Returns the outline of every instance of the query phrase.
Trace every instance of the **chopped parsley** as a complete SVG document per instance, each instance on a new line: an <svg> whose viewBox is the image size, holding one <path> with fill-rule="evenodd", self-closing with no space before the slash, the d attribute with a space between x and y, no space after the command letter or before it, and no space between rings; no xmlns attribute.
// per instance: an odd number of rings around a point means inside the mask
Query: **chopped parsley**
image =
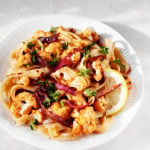
<svg viewBox="0 0 150 150"><path fill-rule="evenodd" d="M36 119L30 123L31 130L34 130L35 125L38 125L38 120Z"/></svg>
<svg viewBox="0 0 150 150"><path fill-rule="evenodd" d="M36 62L36 56L34 54L31 58L32 65L33 64L37 63Z"/></svg>
<svg viewBox="0 0 150 150"><path fill-rule="evenodd" d="M31 60L31 64L29 65L35 64L36 63L36 59L37 49L35 49L35 50L30 52L31 56L32 54Z"/></svg>
<svg viewBox="0 0 150 150"><path fill-rule="evenodd" d="M58 27L51 26L50 31L51 33L55 33L57 28Z"/></svg>
<svg viewBox="0 0 150 150"><path fill-rule="evenodd" d="M35 49L35 50L30 52L31 56L32 55L31 59L31 63L26 64L22 64L22 66L26 67L30 67L28 66L32 65L36 63L36 59L37 49Z"/></svg>
<svg viewBox="0 0 150 150"><path fill-rule="evenodd" d="M115 63L119 65L121 67L125 68L125 65L121 64L120 59L118 58L116 59L115 60L110 62L111 63Z"/></svg>
<svg viewBox="0 0 150 150"><path fill-rule="evenodd" d="M31 49L36 45L31 42L28 42L27 44L27 48Z"/></svg>
<svg viewBox="0 0 150 150"><path fill-rule="evenodd" d="M66 42L62 44L61 47L64 51L65 50L68 48L68 42Z"/></svg>
<svg viewBox="0 0 150 150"><path fill-rule="evenodd" d="M56 102L57 101L57 97L61 94L59 92L51 93L53 92L49 93L49 97L46 98L45 101L42 102L42 105L46 108L48 108L51 104L52 102Z"/></svg>
<svg viewBox="0 0 150 150"><path fill-rule="evenodd" d="M28 67L33 64L31 63L27 64L22 64L23 67Z"/></svg>
<svg viewBox="0 0 150 150"><path fill-rule="evenodd" d="M59 61L60 57L56 58L53 58L49 63L48 61L48 65L53 66L57 65L58 61Z"/></svg>
<svg viewBox="0 0 150 150"><path fill-rule="evenodd" d="M83 56L86 57L86 55L90 53L90 50L89 49L96 44L95 43L93 40L92 43L89 45L83 48L84 49Z"/></svg>
<svg viewBox="0 0 150 150"><path fill-rule="evenodd" d="M85 50L85 52L83 52L83 56L86 57L86 55L90 53L90 50Z"/></svg>
<svg viewBox="0 0 150 150"><path fill-rule="evenodd" d="M63 109L65 102L65 101L60 101L60 105Z"/></svg>
<svg viewBox="0 0 150 150"><path fill-rule="evenodd" d="M104 55L107 55L108 53L108 48L103 46L101 46L100 49L100 53Z"/></svg>
<svg viewBox="0 0 150 150"><path fill-rule="evenodd" d="M91 47L95 45L95 42L93 41L92 40L91 44L83 48L85 50L89 50Z"/></svg>
<svg viewBox="0 0 150 150"><path fill-rule="evenodd" d="M51 103L51 99L47 97L45 100L45 101L42 102L42 105L46 108L48 108L49 107Z"/></svg>
<svg viewBox="0 0 150 150"><path fill-rule="evenodd" d="M103 58L100 58L101 61L103 61Z"/></svg>
<svg viewBox="0 0 150 150"><path fill-rule="evenodd" d="M78 74L78 75L88 77L86 78L90 78L91 77L87 74L91 74L92 73L90 69L81 69L79 73Z"/></svg>
<svg viewBox="0 0 150 150"><path fill-rule="evenodd" d="M37 49L35 49L35 50L30 52L31 55L36 55L37 53Z"/></svg>
<svg viewBox="0 0 150 150"><path fill-rule="evenodd" d="M90 89L87 89L84 91L87 96L96 96L97 92Z"/></svg>
<svg viewBox="0 0 150 150"><path fill-rule="evenodd" d="M50 96L50 94L55 92L56 90L56 88L54 84L50 82L49 83L49 84L47 88L48 93Z"/></svg>
<svg viewBox="0 0 150 150"><path fill-rule="evenodd" d="M56 93L51 93L50 96L53 102L57 101L57 97L61 94L58 92L54 92Z"/></svg>
<svg viewBox="0 0 150 150"><path fill-rule="evenodd" d="M48 86L54 86L54 84L49 81L45 80L43 81L37 81L37 84L41 84L39 85L44 86L46 84L48 84Z"/></svg>

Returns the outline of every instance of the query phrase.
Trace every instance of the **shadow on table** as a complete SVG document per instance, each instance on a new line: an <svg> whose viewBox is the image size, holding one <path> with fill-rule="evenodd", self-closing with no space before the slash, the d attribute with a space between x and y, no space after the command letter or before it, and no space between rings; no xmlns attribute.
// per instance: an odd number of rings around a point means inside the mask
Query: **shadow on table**
<svg viewBox="0 0 150 150"><path fill-rule="evenodd" d="M143 100L142 105L139 109L138 113L137 114L134 118L131 124L127 127L126 132L124 130L123 133L119 135L115 138L108 142L100 146L95 147L93 150L113 150L111 149L119 150L121 146L130 150L131 149L135 149L138 147L142 149L141 145L142 146L144 146L144 144L146 144L147 140L146 136L142 138L141 139L141 135L147 135L145 130L143 134L143 130L134 130L137 128L143 128L148 129L147 125L142 123L144 122L143 121L147 120L146 122L149 120L150 122L150 119L148 119L147 119L148 115L150 117L145 110L149 110L150 101L149 103L148 99L150 99L150 95L149 88L145 88L144 97L143 96L144 102ZM150 48L150 37L135 29L122 24L109 22L103 22L113 28L126 38L126 39L131 45L136 52L140 60L144 72L145 80L145 87L149 87L150 79L149 77L150 73ZM137 142L135 141L141 141L139 142L135 143ZM143 144L139 144L142 143L144 143Z"/></svg>

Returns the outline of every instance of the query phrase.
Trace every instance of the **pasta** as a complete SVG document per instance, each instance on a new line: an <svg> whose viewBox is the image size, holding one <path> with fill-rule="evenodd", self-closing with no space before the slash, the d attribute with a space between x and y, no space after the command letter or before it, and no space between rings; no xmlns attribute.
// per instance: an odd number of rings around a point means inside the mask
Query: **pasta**
<svg viewBox="0 0 150 150"><path fill-rule="evenodd" d="M95 133L101 133L107 130L111 125L113 116L122 109L119 105L118 101L126 101L119 98L123 90L126 91L126 97L128 97L128 90L131 89L131 82L128 75L131 70L130 66L110 39L101 40L103 39L94 31L88 28L83 31L79 31L72 28L65 28L61 26L58 27L51 27L51 30L47 32L40 30L36 31L29 40L22 43L19 47L12 51L10 58L10 62L11 66L7 72L6 77L1 86L0 93L2 102L3 102L10 112L17 126L18 125L26 125L30 126L32 130L35 130L53 139L64 140L73 140L83 136ZM121 82L115 81L115 75L120 78ZM118 111L114 106L118 107Z"/></svg>

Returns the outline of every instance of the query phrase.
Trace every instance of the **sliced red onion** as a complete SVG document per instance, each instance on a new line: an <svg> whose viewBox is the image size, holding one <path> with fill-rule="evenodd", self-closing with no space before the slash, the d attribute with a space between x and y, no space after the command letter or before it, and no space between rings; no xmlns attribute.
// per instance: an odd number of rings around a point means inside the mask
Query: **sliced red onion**
<svg viewBox="0 0 150 150"><path fill-rule="evenodd" d="M90 58L89 61L90 62L92 62L100 58L105 59L107 57L104 55L98 55L100 56L95 56Z"/></svg>
<svg viewBox="0 0 150 150"><path fill-rule="evenodd" d="M83 109L88 106L89 106L89 103L88 103L84 105L79 106L77 105L71 104L73 103L69 100L65 100L65 103L69 106L74 109Z"/></svg>
<svg viewBox="0 0 150 150"><path fill-rule="evenodd" d="M36 62L40 65L44 67L47 66L47 61L41 58L40 56L36 55Z"/></svg>
<svg viewBox="0 0 150 150"><path fill-rule="evenodd" d="M92 71L91 76L92 78L94 74L95 76L95 72L93 71L95 71L92 66L92 62L98 60L96 59L102 58L103 59L107 57L103 55L98 55L100 56L95 56L89 59L87 63L87 68L91 70Z"/></svg>
<svg viewBox="0 0 150 150"><path fill-rule="evenodd" d="M70 123L71 125L71 120L64 120L63 118L56 114L51 111L48 110L43 107L42 109L44 109L44 114L49 118L57 122L58 122L63 125L69 127L71 127Z"/></svg>
<svg viewBox="0 0 150 150"><path fill-rule="evenodd" d="M56 89L61 90L62 90L73 95L77 95L75 93L75 89L67 86L60 83L55 83L55 85Z"/></svg>
<svg viewBox="0 0 150 150"><path fill-rule="evenodd" d="M57 122L58 122L63 125L69 127L71 127L70 123L71 124L72 123L71 119L69 120L65 120L61 117L51 111L49 111L46 109L45 108L42 104L42 103L45 98L41 98L41 95L43 97L44 96L45 97L46 96L45 93L44 93L40 90L40 86L39 88L38 86L34 93L34 95L38 103L39 107L40 107L43 114L47 117Z"/></svg>
<svg viewBox="0 0 150 150"><path fill-rule="evenodd" d="M122 83L119 83L121 84L114 85L108 88L98 92L96 95L96 98L99 98L108 94L114 90L122 85Z"/></svg>
<svg viewBox="0 0 150 150"><path fill-rule="evenodd" d="M46 43L51 44L49 43L56 42L58 39L59 33L55 33L57 34L53 34L52 36L48 37L40 37L39 39L43 44Z"/></svg>
<svg viewBox="0 0 150 150"><path fill-rule="evenodd" d="M82 50L83 49L75 48L74 47L74 51L69 53L68 54L65 58L64 56L64 59L58 63L58 65L54 68L54 72L55 71L64 66L68 66L72 64L71 56L75 53L77 52L81 52Z"/></svg>

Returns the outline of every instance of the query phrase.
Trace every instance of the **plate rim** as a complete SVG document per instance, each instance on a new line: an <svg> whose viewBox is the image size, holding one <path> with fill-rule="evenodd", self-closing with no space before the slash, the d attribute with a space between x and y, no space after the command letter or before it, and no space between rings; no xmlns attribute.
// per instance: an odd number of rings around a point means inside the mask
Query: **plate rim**
<svg viewBox="0 0 150 150"><path fill-rule="evenodd" d="M134 49L131 45L126 38L124 38L125 37L121 35L118 31L114 29L110 26L100 21L95 19L90 19L92 18L77 15L61 14L52 14L44 16L44 18L48 17L48 18L57 16L62 17L62 16L65 17L76 17L80 19L86 19L90 21L95 21L93 22L99 23L114 31L117 34L122 37L124 40L128 45L130 49L131 50L132 50L135 56L141 70L140 71L142 78L142 86L141 84L142 89L141 94L138 101L135 106L135 109L134 114L131 118L128 124L121 130L111 137L105 140L99 144L95 143L95 145L92 144L89 146L84 147L84 149L86 148L90 148L98 146L103 144L109 141L114 138L121 133L124 129L128 127L129 123L131 122L135 115L136 114L141 102L142 102L144 91L144 76L142 66L137 54L136 53ZM20 29L25 26L32 23L31 22L32 20L34 24L34 21L42 17L43 19L43 15L40 15L40 16L33 18L31 18L27 21L20 25L20 24L16 26L13 30L9 30L11 31L9 32L0 40L0 44L11 34L12 34L19 29ZM5 128L1 123L0 126L8 133L20 141L21 141L32 146L37 147L36 145L34 144L28 143L30 142L25 141L17 136L12 133L14 132L9 132L9 130ZM37 148L41 148L43 149L42 145L41 147L39 147Z"/></svg>

